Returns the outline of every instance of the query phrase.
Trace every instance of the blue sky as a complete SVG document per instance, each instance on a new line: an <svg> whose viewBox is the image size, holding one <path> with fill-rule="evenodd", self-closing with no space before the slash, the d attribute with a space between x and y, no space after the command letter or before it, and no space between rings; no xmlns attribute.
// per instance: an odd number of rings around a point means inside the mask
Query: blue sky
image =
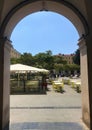
<svg viewBox="0 0 92 130"><path fill-rule="evenodd" d="M48 50L51 50L53 54L59 54L57 53L66 54L70 54L75 52L78 47L77 43L79 36L77 31L71 22L63 16L57 13L51 12L42 11L42 12L33 13L33 14L27 16L19 22L15 28L14 29L11 36L11 40L13 45L16 50L23 54L25 52L30 53L33 55L34 55L40 52L44 52Z"/></svg>

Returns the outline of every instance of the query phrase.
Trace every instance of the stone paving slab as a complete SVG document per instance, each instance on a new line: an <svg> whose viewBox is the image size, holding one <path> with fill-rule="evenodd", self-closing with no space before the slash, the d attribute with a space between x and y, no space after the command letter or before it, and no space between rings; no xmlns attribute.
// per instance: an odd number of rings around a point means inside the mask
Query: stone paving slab
<svg viewBox="0 0 92 130"><path fill-rule="evenodd" d="M49 86L50 90L44 95L11 95L10 98L10 130L83 130L82 124L81 121L82 114L81 109L81 94L78 93L74 90L68 86L66 85L64 88L65 92L63 93L58 93L53 91L51 87L52 86Z"/></svg>
<svg viewBox="0 0 92 130"><path fill-rule="evenodd" d="M81 118L81 113L80 109L75 109L77 110L73 109L39 109L31 110L29 109L25 110L27 109L21 110L23 109L19 109L17 110L11 110L11 120L10 118L11 123L15 123L22 122L20 123L25 122L80 122Z"/></svg>

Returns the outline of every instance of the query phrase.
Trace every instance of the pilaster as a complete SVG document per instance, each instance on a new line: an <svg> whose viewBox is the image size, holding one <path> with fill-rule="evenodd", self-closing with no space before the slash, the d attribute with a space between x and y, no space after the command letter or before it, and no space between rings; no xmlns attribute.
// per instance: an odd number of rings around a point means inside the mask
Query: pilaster
<svg viewBox="0 0 92 130"><path fill-rule="evenodd" d="M78 46L79 44L80 54L80 58L81 68L80 66L81 70L81 82L82 96L82 118L85 124L90 128L90 109L89 102L90 104L89 93L89 87L90 85L88 80L89 76L88 73L88 69L91 69L87 67L89 66L88 65L87 50L86 39L87 38L83 37L79 40Z"/></svg>
<svg viewBox="0 0 92 130"><path fill-rule="evenodd" d="M10 87L9 83L10 79L10 53L11 45L10 40L6 39L8 38L2 37L4 38L0 38L0 130L9 130L9 113L10 105L9 101L10 99L9 100L10 91Z"/></svg>

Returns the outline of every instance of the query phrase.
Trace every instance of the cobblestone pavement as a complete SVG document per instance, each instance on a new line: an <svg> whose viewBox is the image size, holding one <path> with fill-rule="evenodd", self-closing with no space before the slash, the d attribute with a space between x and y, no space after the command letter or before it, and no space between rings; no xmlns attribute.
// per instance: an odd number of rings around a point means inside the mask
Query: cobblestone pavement
<svg viewBox="0 0 92 130"><path fill-rule="evenodd" d="M84 130L82 123L81 116L82 118L81 107L81 95L82 94L78 93L69 86L65 85L64 88L65 92L63 93L58 93L53 91L51 86L49 86L49 90L46 94L38 95L11 95L10 98L10 130Z"/></svg>

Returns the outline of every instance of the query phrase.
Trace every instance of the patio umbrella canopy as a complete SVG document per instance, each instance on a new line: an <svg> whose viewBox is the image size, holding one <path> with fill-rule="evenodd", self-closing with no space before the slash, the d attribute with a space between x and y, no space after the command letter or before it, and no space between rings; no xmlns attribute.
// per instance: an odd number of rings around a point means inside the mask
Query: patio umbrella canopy
<svg viewBox="0 0 92 130"><path fill-rule="evenodd" d="M40 69L35 67L30 66L21 64L12 64L14 65L10 65L10 72L13 73L17 73L18 74L18 78L17 76L18 80L17 84L19 85L17 85L19 88L20 85L20 81L19 83L20 78L20 74L23 74L23 76L21 78L23 81L24 86L23 84L24 87L24 93L26 90L25 85L25 77L27 79L27 74L26 77L24 75L25 72L25 74L30 73L36 73L40 72L45 73L43 72L48 73L49 71L44 69Z"/></svg>
<svg viewBox="0 0 92 130"><path fill-rule="evenodd" d="M12 64L14 65L10 65L10 72L22 73L31 72L49 72L49 71L45 69L41 69L34 67L26 65L20 64Z"/></svg>

